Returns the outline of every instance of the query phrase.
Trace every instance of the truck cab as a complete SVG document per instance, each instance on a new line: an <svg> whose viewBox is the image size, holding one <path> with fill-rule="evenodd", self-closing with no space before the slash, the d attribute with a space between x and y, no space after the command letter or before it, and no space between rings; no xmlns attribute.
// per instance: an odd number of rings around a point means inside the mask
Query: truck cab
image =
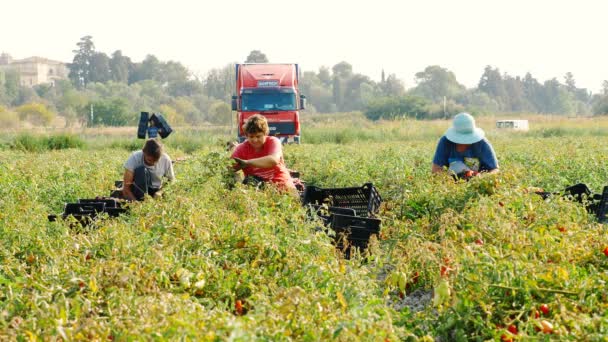
<svg viewBox="0 0 608 342"><path fill-rule="evenodd" d="M269 135L278 137L283 143L300 143L300 128L299 111L305 109L306 100L299 90L299 69L297 64L245 63L247 64L236 64L236 90L237 94L232 97L232 110L237 111L237 138L240 143L246 139L242 127L245 121L253 115L260 114L267 118L270 131Z"/></svg>

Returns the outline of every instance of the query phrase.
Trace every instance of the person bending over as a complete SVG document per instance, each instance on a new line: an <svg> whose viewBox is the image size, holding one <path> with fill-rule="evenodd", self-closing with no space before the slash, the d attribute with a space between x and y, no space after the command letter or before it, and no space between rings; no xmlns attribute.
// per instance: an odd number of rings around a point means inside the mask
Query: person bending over
<svg viewBox="0 0 608 342"><path fill-rule="evenodd" d="M460 113L454 117L452 125L440 139L437 145L432 166L432 173L440 173L444 172L445 168L454 175L461 178L467 178L478 175L480 172L497 173L499 170L498 162L493 147L485 137L484 131L476 126L473 116L467 113Z"/></svg>
<svg viewBox="0 0 608 342"><path fill-rule="evenodd" d="M270 182L274 184L279 188L285 190L295 190L295 186L288 170L285 165L282 150L282 145L279 139L275 137L269 136L269 127L266 119L263 115L256 114L247 119L243 126L243 130L246 136L246 140L238 145L233 151L231 157L238 163L233 166L235 171L242 170L245 177L245 183L253 179L264 182Z"/></svg>
<svg viewBox="0 0 608 342"><path fill-rule="evenodd" d="M170 181L175 180L173 166L170 158L163 150L162 144L157 139L150 139L145 142L142 150L133 152L127 160L124 165L125 170L123 178L123 197L129 200L143 200L146 193L154 198L160 198L162 194L163 177L165 177Z"/></svg>

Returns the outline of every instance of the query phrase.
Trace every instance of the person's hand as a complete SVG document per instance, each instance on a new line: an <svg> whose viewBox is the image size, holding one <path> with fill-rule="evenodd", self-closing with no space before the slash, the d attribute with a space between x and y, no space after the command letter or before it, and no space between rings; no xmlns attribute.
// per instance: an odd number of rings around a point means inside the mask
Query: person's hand
<svg viewBox="0 0 608 342"><path fill-rule="evenodd" d="M158 199L162 198L162 192L163 191L159 190L155 192L153 196L154 199Z"/></svg>
<svg viewBox="0 0 608 342"><path fill-rule="evenodd" d="M479 175L479 172L471 170L468 170L464 172L464 178L467 179L474 177Z"/></svg>
<svg viewBox="0 0 608 342"><path fill-rule="evenodd" d="M238 170L246 168L249 165L247 160L244 160L236 157L232 157L237 163Z"/></svg>

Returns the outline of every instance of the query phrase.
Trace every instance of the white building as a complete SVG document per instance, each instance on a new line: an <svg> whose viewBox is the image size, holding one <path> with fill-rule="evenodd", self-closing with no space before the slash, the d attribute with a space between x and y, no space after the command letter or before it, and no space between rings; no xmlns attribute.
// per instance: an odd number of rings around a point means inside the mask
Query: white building
<svg viewBox="0 0 608 342"><path fill-rule="evenodd" d="M20 82L22 86L32 87L41 84L53 84L54 86L56 80L67 79L69 71L65 63L40 57L31 57L19 60L13 60L11 56L5 52L0 55L0 70L16 70L20 77Z"/></svg>

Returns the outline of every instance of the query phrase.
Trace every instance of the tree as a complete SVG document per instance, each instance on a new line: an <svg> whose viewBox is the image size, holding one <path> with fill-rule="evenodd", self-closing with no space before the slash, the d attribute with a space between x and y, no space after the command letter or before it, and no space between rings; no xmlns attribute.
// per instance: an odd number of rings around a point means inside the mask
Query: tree
<svg viewBox="0 0 608 342"><path fill-rule="evenodd" d="M332 66L332 83L333 87L332 91L333 97L333 101L337 107L337 109L341 111L345 110L346 104L346 84L352 76L352 65L344 61Z"/></svg>
<svg viewBox="0 0 608 342"><path fill-rule="evenodd" d="M259 50L252 50L247 57L245 61L245 63L267 63L269 62L267 56Z"/></svg>
<svg viewBox="0 0 608 342"><path fill-rule="evenodd" d="M437 65L435 65L426 67L424 71L415 74L415 80L417 85L411 92L411 94L424 97L436 102L443 101L444 96L448 98L454 98L463 93L466 88L457 81L454 73Z"/></svg>
<svg viewBox="0 0 608 342"><path fill-rule="evenodd" d="M559 83L559 81L555 78L545 81L544 86L544 92L543 96L544 104L546 112L550 113L565 114L569 114L574 112L574 107L572 95L568 92L565 86Z"/></svg>
<svg viewBox="0 0 608 342"><path fill-rule="evenodd" d="M105 83L111 80L112 78L110 66L110 58L104 53L96 52L91 56L90 63L90 75L89 73L90 82L96 82Z"/></svg>
<svg viewBox="0 0 608 342"><path fill-rule="evenodd" d="M57 104L58 109L65 118L66 122L66 126L71 126L79 121L82 125L87 121L86 118L89 113L88 108L89 100L84 93L71 89L66 89L63 93L63 95Z"/></svg>
<svg viewBox="0 0 608 342"><path fill-rule="evenodd" d="M16 108L16 111L21 121L27 121L35 125L42 126L48 126L53 120L56 116L56 114L47 108L44 104L38 103L28 103L30 104L25 104Z"/></svg>
<svg viewBox="0 0 608 342"><path fill-rule="evenodd" d="M137 63L133 65L133 70L129 74L129 84L130 84L145 80L153 80L162 81L164 77L163 74L162 66L158 58L153 55L147 55L145 59L141 63Z"/></svg>
<svg viewBox="0 0 608 342"><path fill-rule="evenodd" d="M85 88L90 81L90 75L91 71L90 67L92 58L95 52L94 44L92 41L92 36L88 35L81 38L77 44L78 48L77 50L73 50L74 55L73 62L67 66L70 68L69 77L75 86L79 89Z"/></svg>
<svg viewBox="0 0 608 342"><path fill-rule="evenodd" d="M228 102L234 93L235 82L234 65L232 64L228 64L222 68L210 70L204 79L203 86L204 93L210 97Z"/></svg>
<svg viewBox="0 0 608 342"><path fill-rule="evenodd" d="M375 92L376 84L371 81L368 76L366 76L359 74L354 74L345 82L344 99L342 110L347 111L360 110L364 108L366 97L365 95Z"/></svg>
<svg viewBox="0 0 608 342"><path fill-rule="evenodd" d="M530 107L526 100L524 86L519 76L514 78L506 74L504 76L504 87L506 95L505 102L505 109L509 111L521 112Z"/></svg>
<svg viewBox="0 0 608 342"><path fill-rule="evenodd" d="M184 124L185 122L183 115L179 114L174 108L169 105L165 104L159 106L160 111L170 125L175 126L179 126Z"/></svg>
<svg viewBox="0 0 608 342"><path fill-rule="evenodd" d="M344 61L338 63L332 67L333 75L334 77L338 77L344 79L348 78L348 77L352 76L352 65Z"/></svg>
<svg viewBox="0 0 608 342"><path fill-rule="evenodd" d="M565 84L568 90L569 91L573 92L577 89L574 78L573 74L571 72L567 72L564 77Z"/></svg>
<svg viewBox="0 0 608 342"><path fill-rule="evenodd" d="M528 72L524 77L522 81L524 96L531 107L527 110L534 112L542 113L544 110L544 106L542 98L543 91L543 86Z"/></svg>
<svg viewBox="0 0 608 342"><path fill-rule="evenodd" d="M119 98L110 99L94 101L90 103L92 113L87 125L92 126L104 125L107 126L123 126L133 121L126 100Z"/></svg>
<svg viewBox="0 0 608 342"><path fill-rule="evenodd" d="M385 79L380 84L380 88L384 96L401 96L405 93L405 89L402 81L397 78L395 74L391 74ZM384 70L382 76L384 77Z"/></svg>
<svg viewBox="0 0 608 342"><path fill-rule="evenodd" d="M230 106L226 102L216 101L210 106L208 116L208 121L215 124L229 124L231 120L232 111Z"/></svg>
<svg viewBox="0 0 608 342"><path fill-rule="evenodd" d="M325 87L329 88L331 86L332 82L332 78L328 67L321 67L319 68L318 77L319 79Z"/></svg>
<svg viewBox="0 0 608 342"><path fill-rule="evenodd" d="M490 66L486 66L483 73L478 85L478 89L486 93L497 100L501 105L500 110L504 109L505 105L505 99L507 99L507 95L504 84L503 79L498 68L494 69Z"/></svg>
<svg viewBox="0 0 608 342"><path fill-rule="evenodd" d="M129 57L123 56L121 50L116 50L112 55L112 57L109 62L112 79L114 82L128 83L129 77L129 69L132 63Z"/></svg>
<svg viewBox="0 0 608 342"><path fill-rule="evenodd" d="M15 128L19 126L19 119L18 115L14 112L9 110L3 106L1 104L0 107L0 127L5 128Z"/></svg>
<svg viewBox="0 0 608 342"><path fill-rule="evenodd" d="M404 96L400 97L387 97L377 98L369 102L365 108L364 115L371 120L378 120L380 119L389 120L406 117L420 119L427 118L429 114L428 109L428 103L426 99L416 96Z"/></svg>
<svg viewBox="0 0 608 342"><path fill-rule="evenodd" d="M21 87L20 84L20 78L19 73L15 70L9 69L4 72L4 92L3 97L5 98L4 101L7 105L18 105L18 99L20 92Z"/></svg>

